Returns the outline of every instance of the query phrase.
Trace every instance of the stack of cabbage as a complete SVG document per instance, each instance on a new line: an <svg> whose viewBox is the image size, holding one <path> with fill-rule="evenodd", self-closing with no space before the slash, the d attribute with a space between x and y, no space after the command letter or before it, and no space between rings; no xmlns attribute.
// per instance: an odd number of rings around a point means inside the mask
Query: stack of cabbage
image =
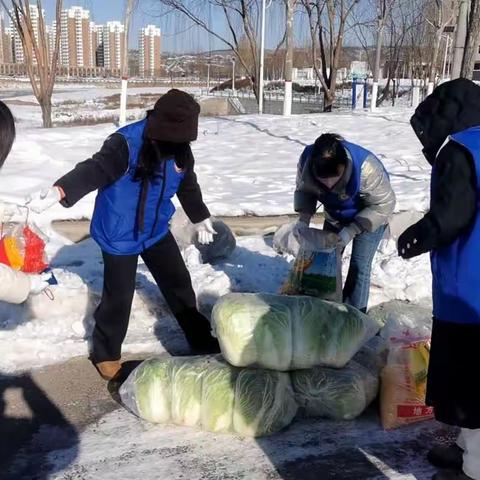
<svg viewBox="0 0 480 480"><path fill-rule="evenodd" d="M225 359L231 364L238 367L256 367L291 372L291 379L297 402L309 416L318 416L336 419L352 419L361 414L377 395L379 383L378 379L381 365L378 361L385 343L374 338L382 324L349 306L324 301L313 297L258 294L229 294L218 301L213 312L214 327Z"/></svg>
<svg viewBox="0 0 480 480"><path fill-rule="evenodd" d="M257 367L285 371L308 368L320 365L342 369L353 357L379 330L380 324L350 306L328 302L313 297L295 296L283 296L264 294L229 294L220 299L215 306L213 313L214 329L219 340L224 357L230 364L240 367Z"/></svg>
<svg viewBox="0 0 480 480"><path fill-rule="evenodd" d="M189 426L198 426L205 430L218 433L234 433L244 436L259 436L266 435L279 431L291 423L297 411L297 407L288 374L274 371L235 368L226 363L220 356L213 357L172 357L163 359L155 358L143 362L130 376L120 389L120 393L123 403L138 416L154 423L170 423Z"/></svg>
<svg viewBox="0 0 480 480"><path fill-rule="evenodd" d="M214 329L218 337L225 360L220 357L158 358L144 361L130 376L120 390L122 401L133 413L151 422L196 426L212 432L228 432L246 436L260 436L277 432L291 423L300 405L308 416L320 416L335 419L351 419L361 414L377 394L379 367L377 360L380 348L371 340L381 327L378 323L353 308L308 297L293 297L259 294L230 294L219 300L213 311Z"/></svg>

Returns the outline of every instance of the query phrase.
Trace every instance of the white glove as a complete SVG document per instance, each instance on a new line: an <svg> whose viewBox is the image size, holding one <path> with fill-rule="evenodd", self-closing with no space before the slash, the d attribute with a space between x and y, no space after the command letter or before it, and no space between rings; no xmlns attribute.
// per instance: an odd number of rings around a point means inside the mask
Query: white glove
<svg viewBox="0 0 480 480"><path fill-rule="evenodd" d="M49 273L43 273L41 274L33 275L29 275L30 281L30 294L37 295L41 293L50 286L48 282L53 274Z"/></svg>
<svg viewBox="0 0 480 480"><path fill-rule="evenodd" d="M338 233L339 241L339 245L342 247L346 247L355 237L356 236L362 232L361 228L357 225L355 223L351 223L351 224L345 227Z"/></svg>
<svg viewBox="0 0 480 480"><path fill-rule="evenodd" d="M214 230L212 222L210 218L209 218L195 225L197 234L198 242L202 245L207 245L213 243L214 237L212 237L218 233Z"/></svg>
<svg viewBox="0 0 480 480"><path fill-rule="evenodd" d="M8 222L11 218L17 215L20 215L21 213L20 207L18 205L9 203L1 203L0 201L0 224L4 222Z"/></svg>
<svg viewBox="0 0 480 480"><path fill-rule="evenodd" d="M62 193L58 187L52 187L50 188L41 190L27 197L25 203L33 212L37 213L41 213L52 207L62 199Z"/></svg>

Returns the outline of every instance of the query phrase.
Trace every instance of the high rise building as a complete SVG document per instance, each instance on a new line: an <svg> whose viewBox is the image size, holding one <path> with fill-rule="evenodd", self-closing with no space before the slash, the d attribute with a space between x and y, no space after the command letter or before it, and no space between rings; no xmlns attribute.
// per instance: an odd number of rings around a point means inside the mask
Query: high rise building
<svg viewBox="0 0 480 480"><path fill-rule="evenodd" d="M104 67L104 43L103 34L105 26L101 25L97 25L91 21L90 27L91 33L92 49L92 60L94 65L100 67Z"/></svg>
<svg viewBox="0 0 480 480"><path fill-rule="evenodd" d="M122 69L124 53L124 49L125 29L122 23L116 21L114 22L108 22L103 29L103 41L104 67L109 70Z"/></svg>
<svg viewBox="0 0 480 480"><path fill-rule="evenodd" d="M12 39L12 35L11 31L9 27L7 27L3 13L0 13L0 63L4 64L7 63L13 63Z"/></svg>
<svg viewBox="0 0 480 480"><path fill-rule="evenodd" d="M15 63L24 63L25 61L22 42L18 30L12 25L13 35L13 59ZM40 13L36 5L29 5L30 10L30 14L32 21L32 25L34 33L34 36L38 42L38 38L40 27L40 20L45 17L45 12L46 11L42 10L40 18ZM12 9L12 14L14 14L13 11Z"/></svg>
<svg viewBox="0 0 480 480"><path fill-rule="evenodd" d="M61 22L62 26L60 56L60 65L68 67L91 67L96 65L93 63L90 12L77 6L62 11Z"/></svg>
<svg viewBox="0 0 480 480"><path fill-rule="evenodd" d="M140 57L139 61L140 67L140 74L143 76L148 76L152 77L160 75L161 65L161 30L154 25L150 25L145 28L141 29L139 40L139 53Z"/></svg>

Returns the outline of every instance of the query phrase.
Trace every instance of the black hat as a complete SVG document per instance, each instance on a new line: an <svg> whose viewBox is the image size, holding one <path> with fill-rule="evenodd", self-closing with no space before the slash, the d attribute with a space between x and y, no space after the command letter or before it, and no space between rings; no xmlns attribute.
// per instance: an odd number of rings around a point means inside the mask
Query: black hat
<svg viewBox="0 0 480 480"><path fill-rule="evenodd" d="M145 132L145 136L153 140L176 143L187 143L196 140L198 135L198 119L200 111L200 106L190 94L173 88L157 100L153 110L149 111L147 119L147 124Z"/></svg>

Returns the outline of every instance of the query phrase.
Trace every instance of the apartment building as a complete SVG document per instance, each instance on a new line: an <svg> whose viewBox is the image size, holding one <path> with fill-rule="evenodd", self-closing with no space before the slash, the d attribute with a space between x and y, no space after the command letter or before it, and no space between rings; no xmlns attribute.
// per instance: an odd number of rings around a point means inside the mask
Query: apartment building
<svg viewBox="0 0 480 480"><path fill-rule="evenodd" d="M13 55L12 34L11 29L7 26L4 15L0 13L0 63L7 64L13 63Z"/></svg>
<svg viewBox="0 0 480 480"><path fill-rule="evenodd" d="M94 58L92 51L91 24L89 11L77 6L72 7L62 11L61 24L62 25L60 55L60 65L67 67L95 67Z"/></svg>
<svg viewBox="0 0 480 480"><path fill-rule="evenodd" d="M16 28L13 28L13 59L15 63L24 63L24 55L23 48L19 32ZM41 11L41 14L36 5L29 5L30 11L30 15L32 19L32 23L35 37L38 42L38 37L40 28L39 24L40 20L40 14L44 18L45 14L44 10ZM13 9L12 12L13 15Z"/></svg>
<svg viewBox="0 0 480 480"><path fill-rule="evenodd" d="M122 69L123 64L125 32L124 25L117 21L112 22L107 22L103 29L103 54L104 58L103 67L109 70Z"/></svg>
<svg viewBox="0 0 480 480"><path fill-rule="evenodd" d="M153 25L150 25L145 28L141 29L139 37L139 61L140 75L147 77L152 77L159 76L161 71L161 29Z"/></svg>

